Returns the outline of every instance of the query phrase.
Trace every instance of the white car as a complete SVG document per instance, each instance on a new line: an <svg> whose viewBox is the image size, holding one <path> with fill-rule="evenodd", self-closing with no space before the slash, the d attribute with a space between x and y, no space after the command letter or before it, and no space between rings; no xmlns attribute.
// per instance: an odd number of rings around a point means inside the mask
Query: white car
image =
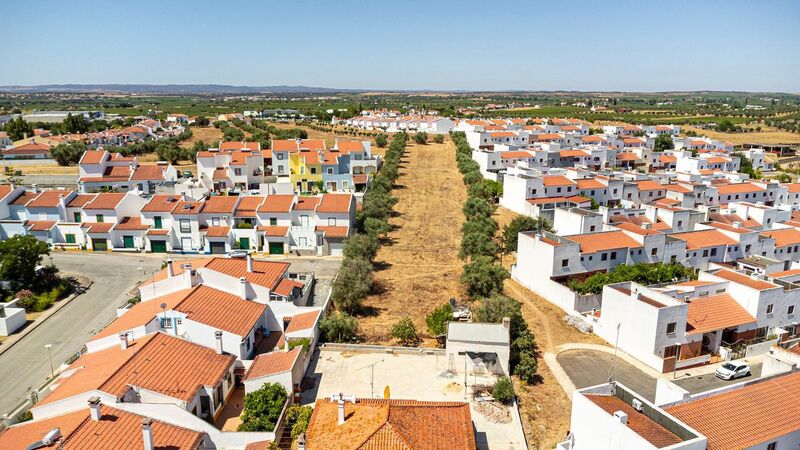
<svg viewBox="0 0 800 450"><path fill-rule="evenodd" d="M716 369L715 374L718 378L725 380L733 380L739 378L748 376L752 373L749 365L743 362L726 362Z"/></svg>
<svg viewBox="0 0 800 450"><path fill-rule="evenodd" d="M250 253L246 250L233 250L229 252L228 251L227 256L230 258L244 258Z"/></svg>

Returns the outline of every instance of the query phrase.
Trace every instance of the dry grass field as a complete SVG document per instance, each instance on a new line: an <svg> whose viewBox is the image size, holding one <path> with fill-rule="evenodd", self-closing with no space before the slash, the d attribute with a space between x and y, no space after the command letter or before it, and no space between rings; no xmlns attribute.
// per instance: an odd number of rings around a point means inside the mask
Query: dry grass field
<svg viewBox="0 0 800 450"><path fill-rule="evenodd" d="M192 147L196 141L204 141L206 144L215 146L222 137L222 132L218 129L212 126L207 127L192 127L192 137L185 141L181 142L181 147L188 148Z"/></svg>
<svg viewBox="0 0 800 450"><path fill-rule="evenodd" d="M682 127L682 132L690 130L694 131L699 135L704 135L710 138L730 142L736 145L748 143L775 144L785 144L800 143L800 134L789 132L774 128L761 125L762 130L758 132L726 133L694 128L689 126ZM754 127L757 125L747 125Z"/></svg>
<svg viewBox="0 0 800 450"><path fill-rule="evenodd" d="M461 210L466 197L466 191L456 166L454 145L449 139L443 144L416 145L410 141L400 166L400 175L393 193L399 200L394 209L397 215L389 220L395 229L388 234L388 241L380 249L376 258L375 281L379 291L366 299L365 306L375 313L359 319L359 326L365 340L370 343L390 344L389 333L391 326L403 317L411 317L420 335L427 336L425 317L431 310L453 298L460 298L461 290L459 279L463 262L458 258L463 217ZM423 345L434 346L434 340L427 337Z"/></svg>
<svg viewBox="0 0 800 450"><path fill-rule="evenodd" d="M24 175L78 175L78 166L42 165L14 164L13 160L10 160L2 166L8 166L15 170L21 170Z"/></svg>

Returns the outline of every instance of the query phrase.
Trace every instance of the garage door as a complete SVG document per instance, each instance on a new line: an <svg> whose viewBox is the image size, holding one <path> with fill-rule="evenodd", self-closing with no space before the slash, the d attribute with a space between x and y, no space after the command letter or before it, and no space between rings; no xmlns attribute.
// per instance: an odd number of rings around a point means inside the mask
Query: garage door
<svg viewBox="0 0 800 450"><path fill-rule="evenodd" d="M131 249L134 248L134 237L132 236L123 236L123 247L127 249Z"/></svg>
<svg viewBox="0 0 800 450"><path fill-rule="evenodd" d="M164 240L151 240L151 251L154 253L166 253L167 251L166 241Z"/></svg>
<svg viewBox="0 0 800 450"><path fill-rule="evenodd" d="M329 243L330 255L335 256L342 256L344 244L341 242L331 242Z"/></svg>
<svg viewBox="0 0 800 450"><path fill-rule="evenodd" d="M93 238L92 241L92 245L93 251L107 251L108 248L106 239L101 239Z"/></svg>
<svg viewBox="0 0 800 450"><path fill-rule="evenodd" d="M226 250L225 243L223 242L210 242L210 249L212 254L225 254Z"/></svg>
<svg viewBox="0 0 800 450"><path fill-rule="evenodd" d="M279 242L279 243L270 242L269 245L269 254L283 254L284 252L284 244Z"/></svg>

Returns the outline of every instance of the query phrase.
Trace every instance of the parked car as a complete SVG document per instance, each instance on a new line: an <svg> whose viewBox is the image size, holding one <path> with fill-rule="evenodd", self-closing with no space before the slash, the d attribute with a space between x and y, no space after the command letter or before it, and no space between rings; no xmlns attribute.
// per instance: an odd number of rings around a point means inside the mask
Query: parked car
<svg viewBox="0 0 800 450"><path fill-rule="evenodd" d="M751 375L751 369L749 365L743 362L726 362L716 369L715 374L718 378L725 380L731 380Z"/></svg>
<svg viewBox="0 0 800 450"><path fill-rule="evenodd" d="M229 252L228 251L227 256L230 258L244 258L250 253L246 250L233 250Z"/></svg>
<svg viewBox="0 0 800 450"><path fill-rule="evenodd" d="M192 172L189 170L184 170L183 173L182 172L184 178L192 178L193 176Z"/></svg>

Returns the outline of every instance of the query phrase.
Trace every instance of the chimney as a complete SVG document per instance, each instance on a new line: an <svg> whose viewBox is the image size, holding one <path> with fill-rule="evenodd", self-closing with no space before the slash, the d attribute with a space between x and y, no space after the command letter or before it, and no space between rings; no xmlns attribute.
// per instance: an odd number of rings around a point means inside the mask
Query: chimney
<svg viewBox="0 0 800 450"><path fill-rule="evenodd" d="M166 263L167 267L167 274L168 278L170 278L174 277L174 273L173 262L171 259L168 259Z"/></svg>
<svg viewBox="0 0 800 450"><path fill-rule="evenodd" d="M306 450L306 437L305 433L301 433L298 437L297 440L298 446L298 450Z"/></svg>
<svg viewBox="0 0 800 450"><path fill-rule="evenodd" d="M240 294L242 299L247 300L247 281L245 277L241 277L240 280Z"/></svg>
<svg viewBox="0 0 800 450"><path fill-rule="evenodd" d="M288 339L284 337L284 350L285 352L289 352L290 351L290 347L289 344Z"/></svg>
<svg viewBox="0 0 800 450"><path fill-rule="evenodd" d="M509 329L510 329L510 317L503 317L502 322L504 328Z"/></svg>
<svg viewBox="0 0 800 450"><path fill-rule="evenodd" d="M88 401L90 409L90 414L91 420L95 421L99 421L101 416L100 411L101 405L101 401L99 397L93 395Z"/></svg>
<svg viewBox="0 0 800 450"><path fill-rule="evenodd" d="M223 342L222 338L223 336L223 332L221 331L215 331L216 349L217 353L219 354L223 354Z"/></svg>
<svg viewBox="0 0 800 450"><path fill-rule="evenodd" d="M343 396L340 392L339 397L339 398L337 402L338 406L338 425L341 425L345 423L345 402L343 398Z"/></svg>
<svg viewBox="0 0 800 450"><path fill-rule="evenodd" d="M58 200L59 208L63 209L67 208L66 207L65 195L63 193L59 193L58 196Z"/></svg>
<svg viewBox="0 0 800 450"><path fill-rule="evenodd" d="M192 264L190 263L182 264L184 282L185 288L188 289L193 286L192 275Z"/></svg>
<svg viewBox="0 0 800 450"><path fill-rule="evenodd" d="M253 260L251 255L248 251L246 258L247 266L247 271L248 273L252 273L254 272L253 265Z"/></svg>
<svg viewBox="0 0 800 450"><path fill-rule="evenodd" d="M732 225L735 228L740 228L742 225L742 223L738 221L734 221Z"/></svg>
<svg viewBox="0 0 800 450"><path fill-rule="evenodd" d="M142 423L141 423L143 439L143 450L154 450L153 434L152 429L152 418L142 418Z"/></svg>
<svg viewBox="0 0 800 450"><path fill-rule="evenodd" d="M621 411L617 411L613 414L623 425L627 425L628 421L628 416L625 412Z"/></svg>
<svg viewBox="0 0 800 450"><path fill-rule="evenodd" d="M119 333L120 343L120 349L122 350L126 350L129 344L128 341L128 334L125 332L121 332L123 333Z"/></svg>

